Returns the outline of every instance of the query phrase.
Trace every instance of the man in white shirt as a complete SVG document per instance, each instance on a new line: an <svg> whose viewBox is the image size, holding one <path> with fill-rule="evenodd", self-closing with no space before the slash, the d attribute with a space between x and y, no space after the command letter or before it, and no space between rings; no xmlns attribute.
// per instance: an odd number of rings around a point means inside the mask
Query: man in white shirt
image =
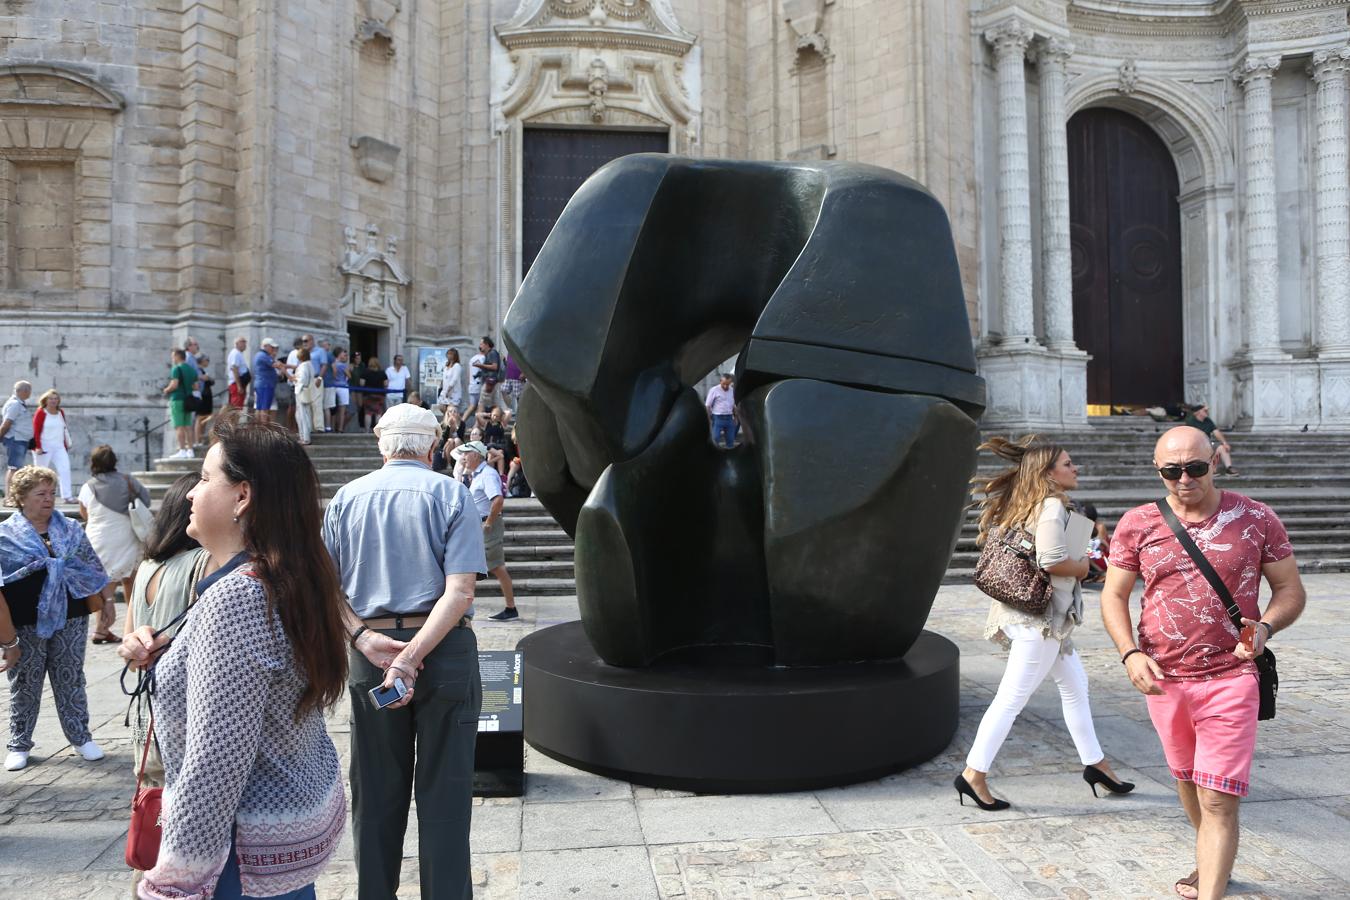
<svg viewBox="0 0 1350 900"><path fill-rule="evenodd" d="M247 345L247 338L241 335L236 338L234 346L227 355L227 379L229 395L229 404L233 407L241 409L245 406L251 377L246 351Z"/></svg>
<svg viewBox="0 0 1350 900"><path fill-rule="evenodd" d="M402 354L394 356L393 364L386 369L386 375L388 380L386 388L389 392L386 397L387 405L392 406L404 402L404 393L407 388L411 375L409 368L405 365Z"/></svg>
<svg viewBox="0 0 1350 900"><path fill-rule="evenodd" d="M25 465L30 443L34 436L33 427L33 412L26 406L32 391L31 382L20 380L14 386L13 393L4 404L0 417L0 441L3 441L7 457L7 467L5 471L5 495L8 496L8 488L13 472Z"/></svg>
<svg viewBox="0 0 1350 900"><path fill-rule="evenodd" d="M721 373L719 383L708 391L705 404L712 428L712 437L715 445L722 446L725 437L725 446L728 450L735 446L738 427L738 421L735 409L734 390L732 386L733 376L729 373Z"/></svg>
<svg viewBox="0 0 1350 900"><path fill-rule="evenodd" d="M500 472L486 461L487 447L480 441L472 440L450 451L455 460L463 463L464 470L469 480L469 490L482 523L488 574L500 581L506 608L488 618L495 621L508 621L518 619L511 578L506 568L504 556L504 497Z"/></svg>
<svg viewBox="0 0 1350 900"><path fill-rule="evenodd" d="M466 411L471 414L477 410L482 389L483 375L482 365L486 355L481 351L470 358L469 369L469 405Z"/></svg>

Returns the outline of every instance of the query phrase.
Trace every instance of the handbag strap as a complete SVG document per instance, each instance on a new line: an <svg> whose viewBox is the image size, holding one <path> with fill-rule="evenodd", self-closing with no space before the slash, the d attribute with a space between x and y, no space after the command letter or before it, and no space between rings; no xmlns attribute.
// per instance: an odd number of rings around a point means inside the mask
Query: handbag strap
<svg viewBox="0 0 1350 900"><path fill-rule="evenodd" d="M1244 627L1241 612L1226 585L1187 532L1165 499L1158 499L1155 504L1166 522L1179 542L1223 603L1232 622L1239 631Z"/></svg>
<svg viewBox="0 0 1350 900"><path fill-rule="evenodd" d="M145 744L137 775L136 787L134 796L139 794L148 757L148 753L153 737L154 720L153 703L150 704L151 711Z"/></svg>

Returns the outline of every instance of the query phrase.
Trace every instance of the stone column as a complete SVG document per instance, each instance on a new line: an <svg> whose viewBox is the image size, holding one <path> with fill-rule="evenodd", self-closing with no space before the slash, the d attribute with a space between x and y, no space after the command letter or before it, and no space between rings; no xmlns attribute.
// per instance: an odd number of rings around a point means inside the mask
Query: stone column
<svg viewBox="0 0 1350 900"><path fill-rule="evenodd" d="M1066 107L1067 61L1074 49L1072 44L1052 37L1044 43L1037 55L1040 71L1042 266L1044 328L1047 347L1053 350L1076 350L1073 335L1072 276Z"/></svg>
<svg viewBox="0 0 1350 900"><path fill-rule="evenodd" d="M1278 56L1248 57L1236 73L1245 93L1244 126L1244 229L1245 271L1243 321L1245 341L1250 358L1283 359L1279 338L1277 215L1274 169L1274 148L1271 93L1272 77L1281 62Z"/></svg>
<svg viewBox="0 0 1350 900"><path fill-rule="evenodd" d="M1036 346L1034 327L1028 140L1024 62L1027 48L1034 33L1023 23L1013 20L988 29L984 36L995 50L997 78L999 183L997 188L1000 235L1000 291L1004 346Z"/></svg>
<svg viewBox="0 0 1350 900"><path fill-rule="evenodd" d="M1313 55L1311 74L1317 86L1314 177L1316 250L1316 333L1320 356L1350 357L1350 171L1347 167L1346 91L1345 76L1350 48L1333 51L1319 51Z"/></svg>

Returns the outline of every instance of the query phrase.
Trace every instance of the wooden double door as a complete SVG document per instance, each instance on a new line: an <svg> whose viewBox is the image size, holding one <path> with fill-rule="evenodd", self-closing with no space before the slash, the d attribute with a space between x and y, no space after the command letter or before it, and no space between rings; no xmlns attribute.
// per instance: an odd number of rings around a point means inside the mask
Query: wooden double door
<svg viewBox="0 0 1350 900"><path fill-rule="evenodd" d="M668 152L669 137L666 131L625 131L582 128L526 128L523 133L522 224L522 276L527 273L547 237L572 195L591 174L611 160L634 153Z"/></svg>
<svg viewBox="0 0 1350 900"><path fill-rule="evenodd" d="M1181 241L1177 173L1168 147L1145 122L1127 113L1110 109L1088 109L1073 116L1068 124L1073 292L1074 338L1079 348L1092 354L1087 373L1088 404L1151 406L1184 401Z"/></svg>

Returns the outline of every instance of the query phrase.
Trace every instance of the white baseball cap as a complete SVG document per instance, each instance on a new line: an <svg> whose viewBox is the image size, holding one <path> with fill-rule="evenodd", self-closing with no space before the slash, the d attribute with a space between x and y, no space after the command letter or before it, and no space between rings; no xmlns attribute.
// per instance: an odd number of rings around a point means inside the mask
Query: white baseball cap
<svg viewBox="0 0 1350 900"><path fill-rule="evenodd" d="M374 428L374 433L379 437L388 434L419 434L434 436L438 434L438 424L436 418L430 411L409 403L400 403L386 411Z"/></svg>
<svg viewBox="0 0 1350 900"><path fill-rule="evenodd" d="M264 337L261 342L261 346L266 347L279 348L279 344L271 337Z"/></svg>

